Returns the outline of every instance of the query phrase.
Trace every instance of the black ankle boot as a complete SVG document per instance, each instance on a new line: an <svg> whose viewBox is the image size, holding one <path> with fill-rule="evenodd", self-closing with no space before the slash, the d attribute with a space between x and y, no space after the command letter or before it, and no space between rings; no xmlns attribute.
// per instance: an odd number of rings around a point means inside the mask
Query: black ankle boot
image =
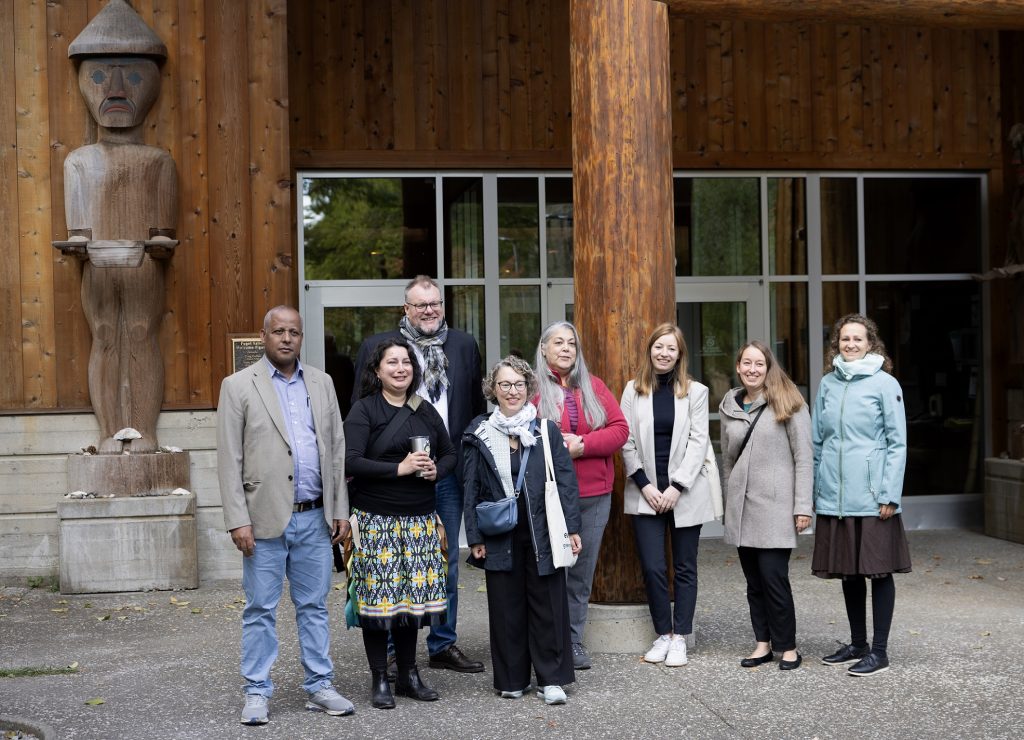
<svg viewBox="0 0 1024 740"><path fill-rule="evenodd" d="M401 696L406 696L421 701L436 701L439 697L437 692L423 683L418 672L418 668L414 665L410 668L399 668L395 689L395 693Z"/></svg>
<svg viewBox="0 0 1024 740"><path fill-rule="evenodd" d="M373 670L371 682L372 706L381 709L391 709L395 707L395 700L391 690L386 671L379 671Z"/></svg>

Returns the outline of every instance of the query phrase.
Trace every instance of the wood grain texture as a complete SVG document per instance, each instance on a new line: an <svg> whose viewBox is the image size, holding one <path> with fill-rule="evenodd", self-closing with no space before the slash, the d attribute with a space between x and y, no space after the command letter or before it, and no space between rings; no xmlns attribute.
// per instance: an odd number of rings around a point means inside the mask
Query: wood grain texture
<svg viewBox="0 0 1024 740"><path fill-rule="evenodd" d="M622 352L590 353L592 368L617 396L635 373L647 334L657 323L673 318L673 230L669 50L669 30L665 6L651 0L611 0L598 4L574 0L571 5L573 132L574 246L577 326L584 346L600 347L612 336ZM644 596L631 528L623 511L620 469L591 598L597 601L642 601Z"/></svg>

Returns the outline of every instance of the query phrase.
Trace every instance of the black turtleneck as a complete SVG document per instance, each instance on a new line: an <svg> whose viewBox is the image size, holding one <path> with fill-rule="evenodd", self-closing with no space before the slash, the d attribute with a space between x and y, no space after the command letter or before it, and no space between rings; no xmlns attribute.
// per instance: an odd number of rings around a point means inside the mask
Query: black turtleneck
<svg viewBox="0 0 1024 740"><path fill-rule="evenodd" d="M656 487L663 492L669 485L668 467L670 455L675 412L674 383L674 373L666 373L655 376L657 384L652 394L653 416L654 446L656 469ZM631 478L641 489L651 481L646 471L642 468L632 474Z"/></svg>

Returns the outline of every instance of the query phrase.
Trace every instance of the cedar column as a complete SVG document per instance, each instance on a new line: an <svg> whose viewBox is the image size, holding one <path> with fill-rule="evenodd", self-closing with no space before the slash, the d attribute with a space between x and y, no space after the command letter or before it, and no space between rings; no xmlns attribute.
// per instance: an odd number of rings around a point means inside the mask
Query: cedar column
<svg viewBox="0 0 1024 740"><path fill-rule="evenodd" d="M572 0L570 25L573 140L575 315L585 354L592 369L617 396L636 371L649 332L659 323L674 318L673 208L669 36L667 7L653 0ZM620 465L591 600L607 602L644 602L645 596L630 523L624 514Z"/></svg>

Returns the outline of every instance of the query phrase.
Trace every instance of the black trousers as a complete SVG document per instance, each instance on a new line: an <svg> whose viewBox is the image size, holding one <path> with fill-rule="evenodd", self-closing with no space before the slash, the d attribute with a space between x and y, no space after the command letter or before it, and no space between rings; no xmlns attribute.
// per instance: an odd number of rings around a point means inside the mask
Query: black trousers
<svg viewBox="0 0 1024 740"><path fill-rule="evenodd" d="M513 565L510 571L486 571L486 580L489 616L490 643L495 689L499 691L518 691L531 685L531 667L535 671L538 686L571 684L575 680L572 654L565 573L561 569L548 576L539 575L532 545L528 539L524 542L517 532L513 539Z"/></svg>
<svg viewBox="0 0 1024 740"><path fill-rule="evenodd" d="M791 548L770 549L738 547L739 558L747 583L747 597L755 639L759 642L770 642L773 651L782 652L796 649L795 635L796 631L795 610L788 570Z"/></svg>
<svg viewBox="0 0 1024 740"><path fill-rule="evenodd" d="M660 515L638 515L632 516L636 545L641 564L650 611L655 629L659 635L673 633L683 635L691 634L697 595L697 561L699 538L702 525L678 528L674 526L674 516L671 511ZM665 543L666 531L670 532L674 573L674 590L675 600L674 615L669 597L668 584L668 566L665 555Z"/></svg>

